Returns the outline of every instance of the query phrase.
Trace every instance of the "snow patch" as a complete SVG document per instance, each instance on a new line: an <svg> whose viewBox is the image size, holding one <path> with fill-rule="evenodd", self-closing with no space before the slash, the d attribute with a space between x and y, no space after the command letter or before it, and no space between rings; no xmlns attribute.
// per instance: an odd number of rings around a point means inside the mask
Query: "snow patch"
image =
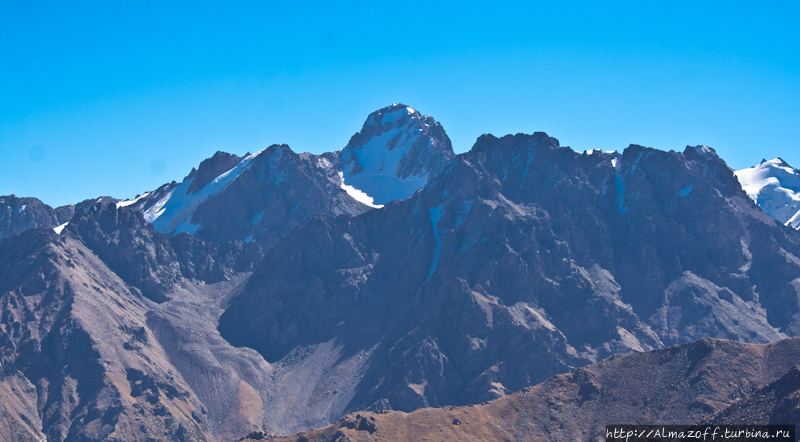
<svg viewBox="0 0 800 442"><path fill-rule="evenodd" d="M799 211L789 219L785 224L786 225L794 228L800 230L800 211Z"/></svg>
<svg viewBox="0 0 800 442"><path fill-rule="evenodd" d="M715 155L714 150L704 145L699 145L701 146L696 146L695 149L704 156L708 158L710 158L714 156Z"/></svg>
<svg viewBox="0 0 800 442"><path fill-rule="evenodd" d="M374 208L379 209L385 207L382 205L374 204L374 199L368 195L364 192L352 186L345 184L344 180L344 176L343 172L338 172L341 179L340 187L349 195L354 199L359 202L366 205Z"/></svg>
<svg viewBox="0 0 800 442"><path fill-rule="evenodd" d="M26 206L28 205L24 204L18 209L18 213L19 213L23 212L26 208Z"/></svg>
<svg viewBox="0 0 800 442"><path fill-rule="evenodd" d="M192 223L187 219L182 223L175 229L174 234L183 233L187 233L193 235L198 231L201 225L197 225Z"/></svg>
<svg viewBox="0 0 800 442"><path fill-rule="evenodd" d="M380 121L381 125L389 124L393 123L402 118L410 114L413 109L407 107L405 108L401 108L385 114L382 117Z"/></svg>
<svg viewBox="0 0 800 442"><path fill-rule="evenodd" d="M319 158L317 161L317 166L324 169L328 169L333 167L333 165L330 161L325 158Z"/></svg>
<svg viewBox="0 0 800 442"><path fill-rule="evenodd" d="M63 230L69 223L70 222L66 222L64 223L59 225L53 228L54 232L59 235L61 234Z"/></svg>
<svg viewBox="0 0 800 442"><path fill-rule="evenodd" d="M800 180L800 172L787 164L783 160L776 158L762 163L756 166L734 172L743 189L752 200L767 214L778 221L794 228L800 227Z"/></svg>

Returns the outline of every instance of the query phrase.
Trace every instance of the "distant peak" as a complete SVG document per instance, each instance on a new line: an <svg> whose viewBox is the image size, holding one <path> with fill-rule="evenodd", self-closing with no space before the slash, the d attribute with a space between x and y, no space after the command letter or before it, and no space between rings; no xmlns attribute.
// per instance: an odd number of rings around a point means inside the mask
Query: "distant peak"
<svg viewBox="0 0 800 442"><path fill-rule="evenodd" d="M428 177L440 170L455 157L450 141L441 125L429 115L423 115L409 105L394 103L370 114L360 132L353 135L346 147L339 152L343 165L343 171L345 183L358 189L375 198L375 204L383 204L391 200L406 198L427 182Z"/></svg>

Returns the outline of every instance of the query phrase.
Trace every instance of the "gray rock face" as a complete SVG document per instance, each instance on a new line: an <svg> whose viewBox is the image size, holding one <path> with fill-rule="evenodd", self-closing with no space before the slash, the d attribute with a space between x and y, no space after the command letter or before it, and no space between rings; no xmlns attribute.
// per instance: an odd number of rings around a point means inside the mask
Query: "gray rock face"
<svg viewBox="0 0 800 442"><path fill-rule="evenodd" d="M752 342L770 342L798 332L798 291L800 287L800 238L762 213L747 198L731 170L707 147L688 147L683 154L631 146L621 155L578 154L542 133L497 138L486 135L411 198L353 218L309 220L277 243L220 320L220 331L232 344L257 349L269 362L279 362L302 347L313 353L319 343L338 342L351 352L369 350L368 370L361 375L346 410L393 408L406 411L425 406L474 403L497 397L615 353L656 349L709 336Z"/></svg>
<svg viewBox="0 0 800 442"><path fill-rule="evenodd" d="M450 141L441 125L430 116L424 116L412 108L402 104L394 104L370 114L361 131L353 136L346 147L339 152L342 164L345 183L362 191L373 198L374 204L384 204L389 201L407 198L420 188L432 177L445 167L455 157Z"/></svg>
<svg viewBox="0 0 800 442"><path fill-rule="evenodd" d="M187 178L191 178L192 182L187 191L189 195L197 192L214 179L220 175L234 168L242 160L236 155L218 151L212 157L202 161L198 169L191 172Z"/></svg>
<svg viewBox="0 0 800 442"><path fill-rule="evenodd" d="M221 339L215 329L220 305L261 257L260 247L253 243L207 243L185 234L170 237L154 231L145 223L141 213L115 204L98 204L86 210L79 210L59 236L50 228L32 229L0 241L0 351L0 389L3 429L0 440L149 440L231 440L264 426L260 419L263 406L251 407L251 401L265 401L271 367L254 351L235 349Z"/></svg>
<svg viewBox="0 0 800 442"><path fill-rule="evenodd" d="M0 196L0 239L37 227L55 227L69 220L74 212L74 206L64 206L54 209L35 198L19 198L14 195Z"/></svg>

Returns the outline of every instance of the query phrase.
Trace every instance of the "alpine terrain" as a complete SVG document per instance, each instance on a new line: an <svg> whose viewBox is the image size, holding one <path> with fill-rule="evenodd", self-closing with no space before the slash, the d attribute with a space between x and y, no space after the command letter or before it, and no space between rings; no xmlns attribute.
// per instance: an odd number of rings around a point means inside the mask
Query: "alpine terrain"
<svg viewBox="0 0 800 442"><path fill-rule="evenodd" d="M480 137L470 151L456 156L442 125L407 105L394 104L373 113L342 150L319 154L297 153L282 143L242 156L217 151L182 178L128 200L104 197L54 209L34 198L0 197L0 441L229 441L287 435L294 440L593 440L607 421L625 419L633 423L797 422L800 315L800 243L797 171L777 159L735 173L709 146L688 146L682 153L632 145L621 152L577 152L544 133Z"/></svg>

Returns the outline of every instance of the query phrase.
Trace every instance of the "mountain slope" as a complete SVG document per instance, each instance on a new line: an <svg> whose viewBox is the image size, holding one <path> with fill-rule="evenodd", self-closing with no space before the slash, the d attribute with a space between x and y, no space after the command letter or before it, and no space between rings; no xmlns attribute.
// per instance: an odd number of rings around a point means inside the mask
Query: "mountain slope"
<svg viewBox="0 0 800 442"><path fill-rule="evenodd" d="M221 304L260 259L260 247L251 243L207 243L186 234L167 236L152 230L139 212L111 204L99 204L77 212L59 235L49 228L30 230L0 241L0 301L3 307L0 329L2 346L0 382L5 433L0 433L0 440L149 440L231 440L264 426L262 420L263 407L249 405L272 390L271 369L261 356L249 349L235 349L220 338L215 327Z"/></svg>
<svg viewBox="0 0 800 442"><path fill-rule="evenodd" d="M3 313L0 323L2 346L2 371L0 378L3 394L3 440L145 440L152 436L177 440L201 440L209 437L201 404L174 368L169 365L164 351L145 324L147 301L130 288L104 265L102 261L80 242L66 235L60 236L48 228L27 231L0 242L0 254L3 258L0 297Z"/></svg>
<svg viewBox="0 0 800 442"><path fill-rule="evenodd" d="M419 407L466 404L496 398L615 353L648 350L707 337L725 338L751 342L771 342L798 333L798 283L800 276L800 242L750 203L732 172L707 146L689 147L682 154L632 146L621 154L578 154L542 133L502 137L482 136L470 152L461 155L411 198L350 219L315 218L301 225L274 247L220 319L220 333L234 345L254 348L272 363L299 352L313 355L322 345L339 345L350 355L367 351L368 371L348 374L359 379L344 410L387 409L410 411Z"/></svg>
<svg viewBox="0 0 800 442"><path fill-rule="evenodd" d="M143 212L146 222L153 224L156 231L169 234L185 232L204 240L219 242L238 240L254 241L267 248L308 215L320 213L335 215L343 214L352 216L371 209L354 199L342 188L342 180L337 171L335 155L296 154L284 145L274 145L266 149L241 158L218 152L214 157L203 162L198 170L191 173L180 184L174 183L168 184L133 201L119 203Z"/></svg>
<svg viewBox="0 0 800 442"><path fill-rule="evenodd" d="M764 160L758 165L750 168L737 171L735 173L749 197L761 207L764 212L785 225L800 229L800 171L793 168L779 157L770 161Z"/></svg>
<svg viewBox="0 0 800 442"><path fill-rule="evenodd" d="M782 414L782 406L773 402L762 408L775 418L752 420L752 415L732 415L731 409L751 408L753 402L763 403L764 395L777 389L797 391L797 364L800 360L800 342L795 338L771 344L754 345L728 341L707 339L662 350L614 356L571 373L555 376L538 385L488 403L453 408L421 409L409 414L398 412L365 412L348 416L328 427L276 439L282 441L328 442L340 440L363 441L513 441L595 441L604 439L606 424L632 423L639 424L699 424L703 422L747 424L765 423L798 424L796 397L791 414Z"/></svg>

